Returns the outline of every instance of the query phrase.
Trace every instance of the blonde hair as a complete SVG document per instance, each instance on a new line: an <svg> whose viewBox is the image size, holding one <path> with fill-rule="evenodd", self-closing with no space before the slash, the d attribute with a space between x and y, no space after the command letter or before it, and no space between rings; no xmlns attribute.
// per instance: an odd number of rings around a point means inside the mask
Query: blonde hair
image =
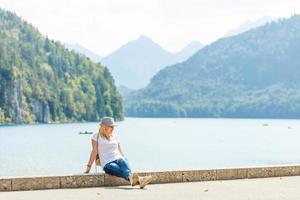
<svg viewBox="0 0 300 200"><path fill-rule="evenodd" d="M104 129L108 126L105 125L104 125L100 126L100 127L98 132L101 137L105 137Z"/></svg>
<svg viewBox="0 0 300 200"><path fill-rule="evenodd" d="M98 132L101 137L105 137L104 130L105 126L100 126L99 131Z"/></svg>

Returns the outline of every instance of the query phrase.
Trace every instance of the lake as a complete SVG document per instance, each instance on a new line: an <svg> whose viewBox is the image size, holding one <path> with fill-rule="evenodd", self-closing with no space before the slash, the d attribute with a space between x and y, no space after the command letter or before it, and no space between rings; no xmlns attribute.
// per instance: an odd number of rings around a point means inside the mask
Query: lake
<svg viewBox="0 0 300 200"><path fill-rule="evenodd" d="M165 118L127 118L118 124L115 130L120 139L123 150L134 171L145 171L178 170L213 168L263 166L267 165L300 164L300 120L247 119ZM74 123L72 124L52 124L32 125L0 126L0 177L13 176L58 175L66 175L82 173L85 169L91 149L91 135L77 134L86 131L98 132L98 123ZM92 166L92 172L96 171ZM98 167L98 172L102 170Z"/></svg>

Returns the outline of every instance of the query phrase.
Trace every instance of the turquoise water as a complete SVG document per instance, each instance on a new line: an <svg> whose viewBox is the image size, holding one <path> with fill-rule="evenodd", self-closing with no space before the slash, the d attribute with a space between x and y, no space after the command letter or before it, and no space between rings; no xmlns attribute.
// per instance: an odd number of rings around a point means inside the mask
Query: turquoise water
<svg viewBox="0 0 300 200"><path fill-rule="evenodd" d="M243 119L190 119L182 118L178 119L154 118L126 118L123 122L119 122L115 130L119 137L125 154L134 170L142 171L165 170L177 170L190 169L255 166L286 164L300 164L300 120ZM77 132L89 131L96 132L98 128L98 123L77 123L71 124L26 125L22 126L0 126L0 176L23 176L46 175L78 174L84 171L91 148L91 135L81 135ZM98 172L102 170L98 167Z"/></svg>

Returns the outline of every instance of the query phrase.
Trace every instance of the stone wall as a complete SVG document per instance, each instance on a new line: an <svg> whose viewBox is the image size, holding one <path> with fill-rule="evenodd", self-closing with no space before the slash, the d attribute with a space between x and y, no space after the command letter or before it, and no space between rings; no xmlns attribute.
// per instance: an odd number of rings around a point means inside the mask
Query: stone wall
<svg viewBox="0 0 300 200"><path fill-rule="evenodd" d="M174 171L148 172L143 172L137 173L142 176L147 175L152 175L153 179L152 184L169 183L189 182L194 181L203 181L226 180L238 179L257 178L277 177L286 176L300 176L300 165L288 165L284 166L272 166L266 167L244 168L209 169L196 170ZM43 189L52 189L73 188L88 187L111 186L129 185L130 183L120 178L101 173L102 174L88 174L84 175L62 176L32 177L0 178L0 191L36 190Z"/></svg>

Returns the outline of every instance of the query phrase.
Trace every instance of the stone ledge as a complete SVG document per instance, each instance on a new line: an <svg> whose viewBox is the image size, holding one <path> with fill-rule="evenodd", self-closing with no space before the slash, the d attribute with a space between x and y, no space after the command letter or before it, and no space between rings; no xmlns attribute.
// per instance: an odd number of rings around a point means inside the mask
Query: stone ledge
<svg viewBox="0 0 300 200"><path fill-rule="evenodd" d="M239 179L243 179L248 178L248 169L246 168L238 168L234 169L217 169L216 172L216 180L226 180Z"/></svg>
<svg viewBox="0 0 300 200"><path fill-rule="evenodd" d="M93 187L104 186L104 174L94 175L90 175L90 174L88 175L81 175L65 176L61 176L60 179L60 188L71 188L88 187Z"/></svg>
<svg viewBox="0 0 300 200"><path fill-rule="evenodd" d="M10 179L0 179L0 191L11 191L12 189L12 180Z"/></svg>
<svg viewBox="0 0 300 200"><path fill-rule="evenodd" d="M22 190L30 190L49 189L56 189L60 188L60 181L59 177L30 177L28 178L18 178L12 179L12 186L11 190L15 191Z"/></svg>
<svg viewBox="0 0 300 200"><path fill-rule="evenodd" d="M159 172L147 172L137 173L141 176L146 176L151 175L153 179L152 179L151 183L153 184L168 183L174 183L183 182L183 171L163 171Z"/></svg>
<svg viewBox="0 0 300 200"><path fill-rule="evenodd" d="M236 168L214 169L188 170L182 171L171 171L149 172L139 172L138 174L141 176L149 175L153 176L152 184L185 182L198 181L230 180L233 179L258 178L290 176L300 176L300 165L287 165L285 166L253 167L249 168ZM7 178L0 178L0 191L34 190L45 189L73 188L88 187L111 186L129 185L129 182L117 177L111 176L107 174L100 173L98 174L78 175L64 176L31 177L19 177L15 178L11 177Z"/></svg>
<svg viewBox="0 0 300 200"><path fill-rule="evenodd" d="M116 177L117 176L112 176L108 174L104 174L104 186L118 186L129 185L129 182L127 181L122 178Z"/></svg>
<svg viewBox="0 0 300 200"><path fill-rule="evenodd" d="M284 167L279 167L275 168L274 176L276 177L281 176L299 176L300 174L300 166L286 166Z"/></svg>
<svg viewBox="0 0 300 200"><path fill-rule="evenodd" d="M211 181L216 180L216 170L214 169L210 169L212 170L196 170L184 171L183 174L183 182L200 181Z"/></svg>
<svg viewBox="0 0 300 200"><path fill-rule="evenodd" d="M265 167L263 168L249 168L248 171L248 178L262 178L273 177L274 175L274 168L272 167Z"/></svg>

